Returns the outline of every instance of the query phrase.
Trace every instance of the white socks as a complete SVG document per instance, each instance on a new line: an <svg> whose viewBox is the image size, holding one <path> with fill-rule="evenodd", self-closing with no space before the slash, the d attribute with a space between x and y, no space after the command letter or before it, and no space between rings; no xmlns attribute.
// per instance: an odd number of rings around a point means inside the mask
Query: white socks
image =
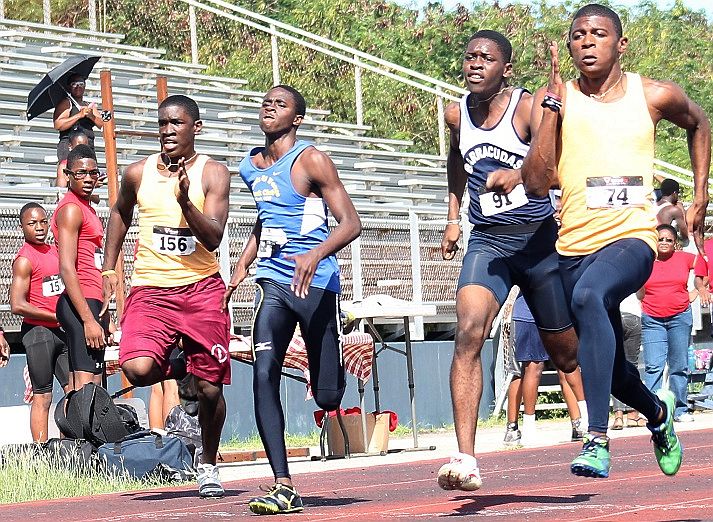
<svg viewBox="0 0 713 522"><path fill-rule="evenodd" d="M577 401L580 412L581 425L581 429L584 433L588 431L588 412L586 402L585 400Z"/></svg>

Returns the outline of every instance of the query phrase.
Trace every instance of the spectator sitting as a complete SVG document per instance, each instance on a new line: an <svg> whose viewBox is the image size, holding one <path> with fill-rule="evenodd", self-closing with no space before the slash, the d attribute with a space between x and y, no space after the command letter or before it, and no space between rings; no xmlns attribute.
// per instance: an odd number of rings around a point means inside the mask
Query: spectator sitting
<svg viewBox="0 0 713 522"><path fill-rule="evenodd" d="M693 418L687 407L688 363L687 353L691 338L692 316L690 303L697 297L697 291L688 292L687 285L689 275L694 266L695 256L691 253L674 250L677 240L676 230L670 225L662 224L657 227L658 237L657 255L651 275L637 295L642 301L642 336L645 367L645 384L653 393L662 387L664 367L668 362L669 372L669 387L676 399L674 417L675 422L691 422Z"/></svg>

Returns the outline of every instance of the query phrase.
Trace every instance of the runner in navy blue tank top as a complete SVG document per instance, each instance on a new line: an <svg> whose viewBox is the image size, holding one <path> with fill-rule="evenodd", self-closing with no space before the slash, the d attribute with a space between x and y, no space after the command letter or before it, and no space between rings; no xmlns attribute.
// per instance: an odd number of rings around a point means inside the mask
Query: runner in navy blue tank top
<svg viewBox="0 0 713 522"><path fill-rule="evenodd" d="M355 209L338 176L333 162L309 143L296 140L296 133L305 113L306 105L303 96L292 87L282 85L273 88L265 95L260 112L260 126L266 137L266 146L252 149L240 165L240 174L255 198L258 215L253 231L236 266L225 297L225 307L234 289L246 278L248 268L257 257L257 289L252 335L254 366L253 386L256 421L275 479L275 484L268 493L249 502L250 511L259 514L289 513L303 510L302 501L292 484L288 468L284 437L285 424L279 393L281 370L289 343L298 324L305 342L314 398L320 408L330 411L339 408L345 387L338 300L340 290L339 270L335 254L361 234L361 224ZM327 224L328 209L339 223L330 233Z"/></svg>
<svg viewBox="0 0 713 522"><path fill-rule="evenodd" d="M477 490L482 484L474 453L477 416L482 390L481 350L497 314L514 283L521 288L551 359L556 366L567 373L576 370L576 337L572 328L558 269L558 259L554 248L557 232L551 199L526 193L520 175L520 167L529 149L532 97L526 90L509 86L508 79L512 74L512 50L510 42L499 32L484 30L473 34L464 54L463 69L468 92L460 101L447 106L445 118L452 135L447 165L449 193L448 223L442 240L442 255L445 260L453 259L461 236L460 223L461 201L467 184L470 199L469 218L472 228L458 284L456 299L457 326L450 380L455 428L459 450L439 471L438 482L443 489Z"/></svg>

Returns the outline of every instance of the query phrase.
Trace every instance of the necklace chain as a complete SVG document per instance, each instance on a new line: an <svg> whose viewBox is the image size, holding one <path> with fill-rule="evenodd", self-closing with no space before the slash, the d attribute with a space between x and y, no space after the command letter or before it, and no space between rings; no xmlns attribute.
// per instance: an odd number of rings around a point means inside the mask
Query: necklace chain
<svg viewBox="0 0 713 522"><path fill-rule="evenodd" d="M169 169L173 166L177 166L179 163L173 163L169 156L169 164L167 165L163 160L165 154L161 154L159 163L156 167L160 170L169 170L171 173L170 178L174 172ZM184 160L184 166L192 161L198 156L198 152L196 152L189 158Z"/></svg>
<svg viewBox="0 0 713 522"><path fill-rule="evenodd" d="M606 91L600 94L589 93L589 97L590 97L596 100L601 100L608 95L621 81L623 76L623 72L622 70L619 77L613 85L609 87ZM581 83L578 78L578 82L580 83L580 91L581 89Z"/></svg>
<svg viewBox="0 0 713 522"><path fill-rule="evenodd" d="M480 103L484 103L489 101L501 94L510 88L510 86L506 85L506 86L486 99L482 100L478 100L476 104L475 105L471 105L470 108L476 108Z"/></svg>

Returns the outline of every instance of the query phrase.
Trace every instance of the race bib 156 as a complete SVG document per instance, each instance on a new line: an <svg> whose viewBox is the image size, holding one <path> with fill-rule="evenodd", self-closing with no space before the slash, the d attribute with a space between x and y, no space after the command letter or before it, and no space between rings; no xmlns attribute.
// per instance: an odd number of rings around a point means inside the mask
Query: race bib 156
<svg viewBox="0 0 713 522"><path fill-rule="evenodd" d="M196 248L196 240L189 228L175 228L169 227L153 226L153 246L155 250L162 254L183 256L192 254Z"/></svg>

